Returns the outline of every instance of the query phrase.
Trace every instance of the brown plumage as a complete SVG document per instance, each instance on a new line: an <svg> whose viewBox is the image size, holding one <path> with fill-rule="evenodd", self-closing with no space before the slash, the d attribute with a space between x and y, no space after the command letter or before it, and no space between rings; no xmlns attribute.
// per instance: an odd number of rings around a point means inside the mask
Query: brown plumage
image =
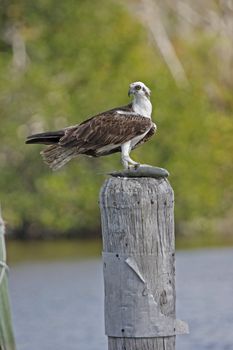
<svg viewBox="0 0 233 350"><path fill-rule="evenodd" d="M132 102L131 104L104 112L86 120L80 124L66 128L62 130L42 133L29 136L26 141L27 144L36 144L36 143L49 145L46 149L41 152L42 157L49 167L55 170L61 167L71 159L81 154L83 154L94 157L98 157L111 154L117 152L121 152L121 146L131 140L135 140L134 144L132 144L130 150L144 143L154 134L156 129L155 125L150 118L146 117L134 112Z"/></svg>

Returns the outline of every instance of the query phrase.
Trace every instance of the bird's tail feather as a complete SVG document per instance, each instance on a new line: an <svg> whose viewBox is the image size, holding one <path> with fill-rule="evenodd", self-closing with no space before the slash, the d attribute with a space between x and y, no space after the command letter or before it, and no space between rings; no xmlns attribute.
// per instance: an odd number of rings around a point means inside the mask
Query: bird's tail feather
<svg viewBox="0 0 233 350"><path fill-rule="evenodd" d="M46 149L39 153L41 154L44 161L52 170L56 170L62 167L63 166L74 157L75 157L75 153L73 148L68 149L66 148L61 147L57 145L51 145L46 148Z"/></svg>
<svg viewBox="0 0 233 350"><path fill-rule="evenodd" d="M26 144L55 144L59 142L60 138L64 136L64 130L58 130L60 131L51 132L47 132L36 134L31 135L27 137Z"/></svg>

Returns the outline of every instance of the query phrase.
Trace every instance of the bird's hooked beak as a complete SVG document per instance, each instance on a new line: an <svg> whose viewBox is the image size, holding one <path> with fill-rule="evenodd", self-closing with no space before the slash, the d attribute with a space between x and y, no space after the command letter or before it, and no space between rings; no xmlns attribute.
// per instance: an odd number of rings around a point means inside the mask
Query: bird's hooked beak
<svg viewBox="0 0 233 350"><path fill-rule="evenodd" d="M132 88L129 88L128 93L128 97L131 97L129 96L133 94Z"/></svg>

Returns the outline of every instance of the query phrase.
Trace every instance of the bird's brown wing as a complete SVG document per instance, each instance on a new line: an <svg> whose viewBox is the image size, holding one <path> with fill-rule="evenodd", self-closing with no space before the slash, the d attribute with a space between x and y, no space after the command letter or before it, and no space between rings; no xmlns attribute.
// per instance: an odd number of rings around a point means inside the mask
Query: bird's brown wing
<svg viewBox="0 0 233 350"><path fill-rule="evenodd" d="M91 150L96 152L103 147L110 145L114 145L118 146L134 138L135 137L143 134L153 126L152 121L148 118L128 112L125 114L120 114L113 110L94 117L87 120L81 124L68 129L65 132L65 136L60 139L59 145L63 147L75 147L78 153L85 153Z"/></svg>

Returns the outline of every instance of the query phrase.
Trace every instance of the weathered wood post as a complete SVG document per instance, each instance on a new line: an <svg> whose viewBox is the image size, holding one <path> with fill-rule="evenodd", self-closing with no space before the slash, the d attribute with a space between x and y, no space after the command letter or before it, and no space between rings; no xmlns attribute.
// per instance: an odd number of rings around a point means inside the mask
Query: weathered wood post
<svg viewBox="0 0 233 350"><path fill-rule="evenodd" d="M174 227L174 200L173 191L166 178L137 177L110 177L103 185L100 195L100 203L102 226L105 297L105 330L108 337L108 350L174 350L176 334L187 333L187 326L184 322L176 320L175 303L175 250Z"/></svg>
<svg viewBox="0 0 233 350"><path fill-rule="evenodd" d="M8 293L8 283L6 273L7 268L6 261L6 250L5 245L4 234L5 230L4 223L1 216L1 211L0 214L0 350L16 350L11 317L11 313L9 300Z"/></svg>

